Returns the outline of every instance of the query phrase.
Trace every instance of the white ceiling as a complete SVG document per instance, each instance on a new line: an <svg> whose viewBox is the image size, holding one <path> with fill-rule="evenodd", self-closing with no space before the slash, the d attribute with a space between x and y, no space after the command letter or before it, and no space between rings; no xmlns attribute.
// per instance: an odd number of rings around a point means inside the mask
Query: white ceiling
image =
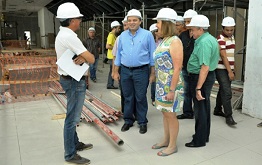
<svg viewBox="0 0 262 165"><path fill-rule="evenodd" d="M36 15L37 12L46 5L53 0L0 0L0 11L5 14L5 13L9 15L16 15L25 16Z"/></svg>

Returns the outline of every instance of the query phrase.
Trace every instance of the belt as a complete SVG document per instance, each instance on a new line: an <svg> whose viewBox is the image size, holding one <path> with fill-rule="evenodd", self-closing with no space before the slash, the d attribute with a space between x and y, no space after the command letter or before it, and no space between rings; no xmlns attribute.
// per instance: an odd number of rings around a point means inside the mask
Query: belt
<svg viewBox="0 0 262 165"><path fill-rule="evenodd" d="M147 66L148 68L148 64L143 65L141 66L133 67L129 67L122 64L120 65L128 69L132 70L139 69L143 68Z"/></svg>
<svg viewBox="0 0 262 165"><path fill-rule="evenodd" d="M67 75L59 75L65 79L73 79L71 76ZM82 76L81 79L81 80L85 80L86 78L86 76Z"/></svg>

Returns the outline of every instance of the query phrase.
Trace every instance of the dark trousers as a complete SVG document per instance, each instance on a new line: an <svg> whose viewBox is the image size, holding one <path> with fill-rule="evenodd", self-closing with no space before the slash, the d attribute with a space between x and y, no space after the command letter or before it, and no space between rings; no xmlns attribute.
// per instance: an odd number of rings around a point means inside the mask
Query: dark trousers
<svg viewBox="0 0 262 165"><path fill-rule="evenodd" d="M211 108L210 101L210 96L213 85L215 81L215 73L214 71L210 71L207 76L205 81L201 89L201 92L202 96L206 99L199 101L197 100L196 95L196 88L199 76L198 74L191 74L189 75L190 81L190 90L192 94L193 98L194 107L195 123L195 133L193 137L193 142L198 146L205 146L206 142L209 141L210 129L210 106Z"/></svg>
<svg viewBox="0 0 262 165"><path fill-rule="evenodd" d="M109 61L110 66L109 75L108 73L108 78L107 87L115 86L114 85L114 79L112 77L112 59L107 60Z"/></svg>
<svg viewBox="0 0 262 165"><path fill-rule="evenodd" d="M183 76L184 80L184 97L183 110L183 114L185 114L187 116L193 116L194 114L193 110L192 105L193 98L191 93L190 91L189 80L189 76L186 68L183 68L182 71Z"/></svg>
<svg viewBox="0 0 262 165"><path fill-rule="evenodd" d="M148 121L147 116L148 106L146 92L147 94L147 89L149 82L149 67L147 66L137 69L130 69L123 66L121 66L121 76L120 74L121 79L121 83L124 99L124 119L126 124L132 124L136 121L134 120L136 119L139 125L146 125Z"/></svg>
<svg viewBox="0 0 262 165"><path fill-rule="evenodd" d="M228 73L226 69L217 69L215 70L216 76L216 78L219 84L219 89L217 95L216 102L215 111L222 111L222 107L223 105L225 116L226 117L230 117L232 114L232 107L231 102L232 96L231 85L231 81L229 78Z"/></svg>

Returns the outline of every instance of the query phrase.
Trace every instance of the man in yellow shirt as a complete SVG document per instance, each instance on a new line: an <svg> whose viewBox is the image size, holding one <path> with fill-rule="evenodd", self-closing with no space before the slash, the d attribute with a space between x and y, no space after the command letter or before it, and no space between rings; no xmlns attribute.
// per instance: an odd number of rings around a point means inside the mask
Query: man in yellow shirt
<svg viewBox="0 0 262 165"><path fill-rule="evenodd" d="M108 49L107 53L107 57L110 65L110 68L108 76L107 89L118 89L118 88L114 86L114 81L111 75L112 75L112 61L113 57L112 50L114 46L116 40L116 36L120 31L120 26L121 26L119 22L117 21L113 21L111 24L111 29L112 29L110 33L109 33L107 38L106 49Z"/></svg>

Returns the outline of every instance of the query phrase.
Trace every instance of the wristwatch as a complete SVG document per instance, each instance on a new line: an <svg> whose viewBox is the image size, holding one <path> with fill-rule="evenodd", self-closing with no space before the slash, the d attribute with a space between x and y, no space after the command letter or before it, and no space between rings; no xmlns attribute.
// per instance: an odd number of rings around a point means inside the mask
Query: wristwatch
<svg viewBox="0 0 262 165"><path fill-rule="evenodd" d="M201 91L201 88L197 88L194 90L198 91Z"/></svg>

